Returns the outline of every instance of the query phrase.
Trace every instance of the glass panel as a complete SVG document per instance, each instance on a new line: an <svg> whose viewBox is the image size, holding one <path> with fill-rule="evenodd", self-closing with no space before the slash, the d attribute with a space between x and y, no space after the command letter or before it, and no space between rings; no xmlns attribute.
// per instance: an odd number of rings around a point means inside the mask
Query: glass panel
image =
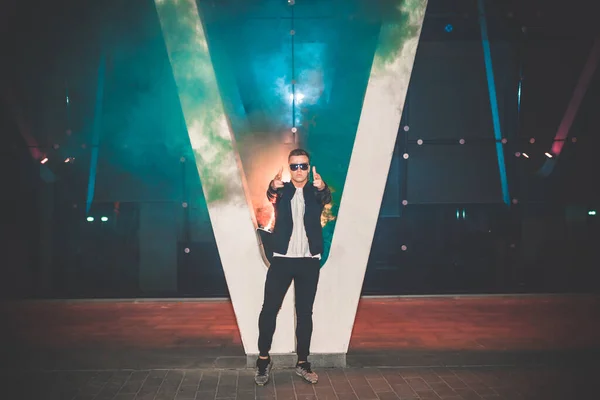
<svg viewBox="0 0 600 400"><path fill-rule="evenodd" d="M407 198L410 203L459 203L463 202L480 203L502 203L502 197L495 144L461 144L452 145L436 144L426 144L422 145L410 144L407 148L407 153L410 157L406 160L407 176Z"/></svg>

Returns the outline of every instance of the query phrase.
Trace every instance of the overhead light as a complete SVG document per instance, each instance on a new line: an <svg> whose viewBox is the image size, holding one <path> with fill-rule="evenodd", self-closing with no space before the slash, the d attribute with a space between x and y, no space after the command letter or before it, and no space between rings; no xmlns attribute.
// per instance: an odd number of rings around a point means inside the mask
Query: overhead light
<svg viewBox="0 0 600 400"><path fill-rule="evenodd" d="M45 157L39 162L42 164L44 164L48 162L48 158L46 157Z"/></svg>
<svg viewBox="0 0 600 400"><path fill-rule="evenodd" d="M596 211L594 210L589 210L588 213L589 216L596 216Z"/></svg>
<svg viewBox="0 0 600 400"><path fill-rule="evenodd" d="M102 216L101 219L102 222L106 222L108 221L108 217L104 216Z"/></svg>
<svg viewBox="0 0 600 400"><path fill-rule="evenodd" d="M549 158L553 158L552 154L548 153L550 152L545 152L545 155Z"/></svg>
<svg viewBox="0 0 600 400"><path fill-rule="evenodd" d="M94 217L90 216L89 216L85 219L89 222L93 222L94 221Z"/></svg>
<svg viewBox="0 0 600 400"><path fill-rule="evenodd" d="M529 158L529 155L526 153L522 153L522 154L525 158Z"/></svg>

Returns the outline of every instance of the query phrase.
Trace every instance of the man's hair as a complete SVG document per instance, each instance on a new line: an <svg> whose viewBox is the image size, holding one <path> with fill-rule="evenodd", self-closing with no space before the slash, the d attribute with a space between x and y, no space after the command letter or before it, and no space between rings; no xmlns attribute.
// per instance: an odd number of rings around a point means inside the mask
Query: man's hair
<svg viewBox="0 0 600 400"><path fill-rule="evenodd" d="M308 153L308 152L303 149L298 148L293 150L289 153L288 160L293 156L306 156L309 160L310 163L310 157Z"/></svg>

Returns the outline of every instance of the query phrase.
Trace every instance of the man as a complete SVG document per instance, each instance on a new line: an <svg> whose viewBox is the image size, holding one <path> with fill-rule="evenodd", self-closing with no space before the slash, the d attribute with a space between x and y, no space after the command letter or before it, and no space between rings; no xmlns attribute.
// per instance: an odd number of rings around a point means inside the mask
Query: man
<svg viewBox="0 0 600 400"><path fill-rule="evenodd" d="M259 320L259 334L258 345L260 354L257 361L255 379L256 384L263 385L268 382L272 364L269 354L276 325L276 318L286 293L293 280L295 284L296 333L298 361L296 367L296 373L308 382L315 384L318 380L317 374L312 371L308 358L313 325L312 320L312 312L320 271L320 261L323 250L323 237L321 223L321 215L324 205L331 202L331 192L313 165L313 181L309 184L310 161L308 153L301 149L295 149L289 153L288 161L291 174L291 182L282 182L283 167L268 186L267 197L274 204L276 224L272 234L271 243L273 257L266 279L263 305Z"/></svg>

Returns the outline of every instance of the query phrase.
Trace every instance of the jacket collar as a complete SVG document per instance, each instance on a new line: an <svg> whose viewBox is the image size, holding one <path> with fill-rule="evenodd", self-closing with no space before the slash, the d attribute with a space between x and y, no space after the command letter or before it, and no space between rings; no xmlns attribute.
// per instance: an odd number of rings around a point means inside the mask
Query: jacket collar
<svg viewBox="0 0 600 400"><path fill-rule="evenodd" d="M303 192L306 192L312 190L313 186L311 181L309 179L303 188ZM292 182L288 182L289 191L290 190L295 191L296 189Z"/></svg>

